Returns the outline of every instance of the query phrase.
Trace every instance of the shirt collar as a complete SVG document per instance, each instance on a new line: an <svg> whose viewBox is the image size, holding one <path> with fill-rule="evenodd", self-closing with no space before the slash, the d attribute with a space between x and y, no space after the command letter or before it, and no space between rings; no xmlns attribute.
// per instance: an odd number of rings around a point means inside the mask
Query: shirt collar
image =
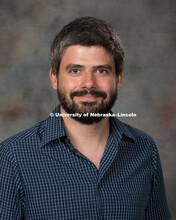
<svg viewBox="0 0 176 220"><path fill-rule="evenodd" d="M133 141L136 141L136 138L135 137L129 129L127 125L119 120L118 118L114 117L111 118L110 116L111 129L111 133L114 139L118 142L119 142L122 137L123 139L123 136L125 136Z"/></svg>
<svg viewBox="0 0 176 220"><path fill-rule="evenodd" d="M50 115L46 120L43 136L42 142L42 146L43 146L52 141L58 139L62 137L67 136L63 123L62 117L57 115L61 114L60 113L60 105L58 105L53 111Z"/></svg>
<svg viewBox="0 0 176 220"><path fill-rule="evenodd" d="M60 105L58 105L53 111L47 119L46 118L45 124L42 141L42 146L43 146L52 141L58 139L62 137L67 137L67 134L64 127L62 117L57 115L61 114L60 113ZM121 122L118 118L114 117L110 117L111 129L111 134L118 143L123 136L124 135L129 138L135 141L135 137L134 136L128 128L125 123Z"/></svg>

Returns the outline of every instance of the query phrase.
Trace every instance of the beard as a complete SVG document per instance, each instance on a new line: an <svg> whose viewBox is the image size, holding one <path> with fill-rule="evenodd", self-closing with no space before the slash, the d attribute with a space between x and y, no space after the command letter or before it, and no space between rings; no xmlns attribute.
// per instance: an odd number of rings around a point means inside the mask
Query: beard
<svg viewBox="0 0 176 220"><path fill-rule="evenodd" d="M63 108L68 114L73 114L77 113L81 114L81 117L73 117L76 121L80 122L80 123L89 125L91 124L100 122L103 118L103 116L98 117L94 117L90 116L90 113L93 113L98 114L96 113L104 114L108 113L114 105L117 98L117 89L113 90L115 91L110 91L109 98L110 99L106 100L107 96L107 93L103 91L89 90L83 89L85 90L78 91L74 91L74 92L70 94L70 98L71 99L67 98L66 93L57 88L57 94L60 104ZM87 102L89 101L81 101L78 105L74 99L75 96L83 96L88 94L92 95L96 97L101 97L102 99L100 103L97 103L97 101ZM83 115L87 113L86 117Z"/></svg>

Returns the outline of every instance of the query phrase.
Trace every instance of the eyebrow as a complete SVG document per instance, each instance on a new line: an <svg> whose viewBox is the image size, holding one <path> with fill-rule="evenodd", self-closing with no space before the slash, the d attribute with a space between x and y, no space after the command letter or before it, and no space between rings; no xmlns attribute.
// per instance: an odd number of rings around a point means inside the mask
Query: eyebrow
<svg viewBox="0 0 176 220"><path fill-rule="evenodd" d="M75 68L83 68L85 66L78 64L69 64L66 66L66 70L72 69Z"/></svg>
<svg viewBox="0 0 176 220"><path fill-rule="evenodd" d="M98 65L93 67L93 69L103 68L107 69L112 70L112 66L111 66L107 64L102 64L104 65Z"/></svg>
<svg viewBox="0 0 176 220"><path fill-rule="evenodd" d="M74 68L83 68L84 66L85 65L75 64L69 64L66 66L66 70L68 70ZM107 69L112 70L112 66L107 64L103 64L99 65L93 66L93 69L103 68Z"/></svg>

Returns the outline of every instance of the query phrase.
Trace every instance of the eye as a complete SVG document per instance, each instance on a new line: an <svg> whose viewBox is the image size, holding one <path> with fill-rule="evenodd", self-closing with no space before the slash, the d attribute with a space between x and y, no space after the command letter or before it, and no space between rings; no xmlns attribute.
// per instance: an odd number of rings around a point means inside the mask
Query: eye
<svg viewBox="0 0 176 220"><path fill-rule="evenodd" d="M77 68L73 68L69 70L69 74L72 76L79 76L81 74L81 70Z"/></svg>
<svg viewBox="0 0 176 220"><path fill-rule="evenodd" d="M81 71L79 69L75 68L73 69L72 69L68 72L73 73L79 73Z"/></svg>
<svg viewBox="0 0 176 220"><path fill-rule="evenodd" d="M97 72L101 74L107 74L109 72L105 69L98 69Z"/></svg>

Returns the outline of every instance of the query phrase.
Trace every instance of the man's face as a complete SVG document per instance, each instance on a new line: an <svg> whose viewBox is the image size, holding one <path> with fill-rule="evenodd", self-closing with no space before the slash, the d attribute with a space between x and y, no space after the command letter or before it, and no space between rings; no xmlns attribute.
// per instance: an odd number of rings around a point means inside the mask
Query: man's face
<svg viewBox="0 0 176 220"><path fill-rule="evenodd" d="M117 90L121 88L122 74L116 76L114 59L112 55L107 52L104 48L97 46L93 46L89 47L85 46L75 45L67 48L64 53L60 65L58 77L50 70L50 75L53 88L57 90L58 96L61 106L61 112L74 113L89 113L89 117L74 118L74 119L86 124L90 124L98 122L103 118L99 117L90 117L90 113L108 113L114 104L116 100L117 96Z"/></svg>

